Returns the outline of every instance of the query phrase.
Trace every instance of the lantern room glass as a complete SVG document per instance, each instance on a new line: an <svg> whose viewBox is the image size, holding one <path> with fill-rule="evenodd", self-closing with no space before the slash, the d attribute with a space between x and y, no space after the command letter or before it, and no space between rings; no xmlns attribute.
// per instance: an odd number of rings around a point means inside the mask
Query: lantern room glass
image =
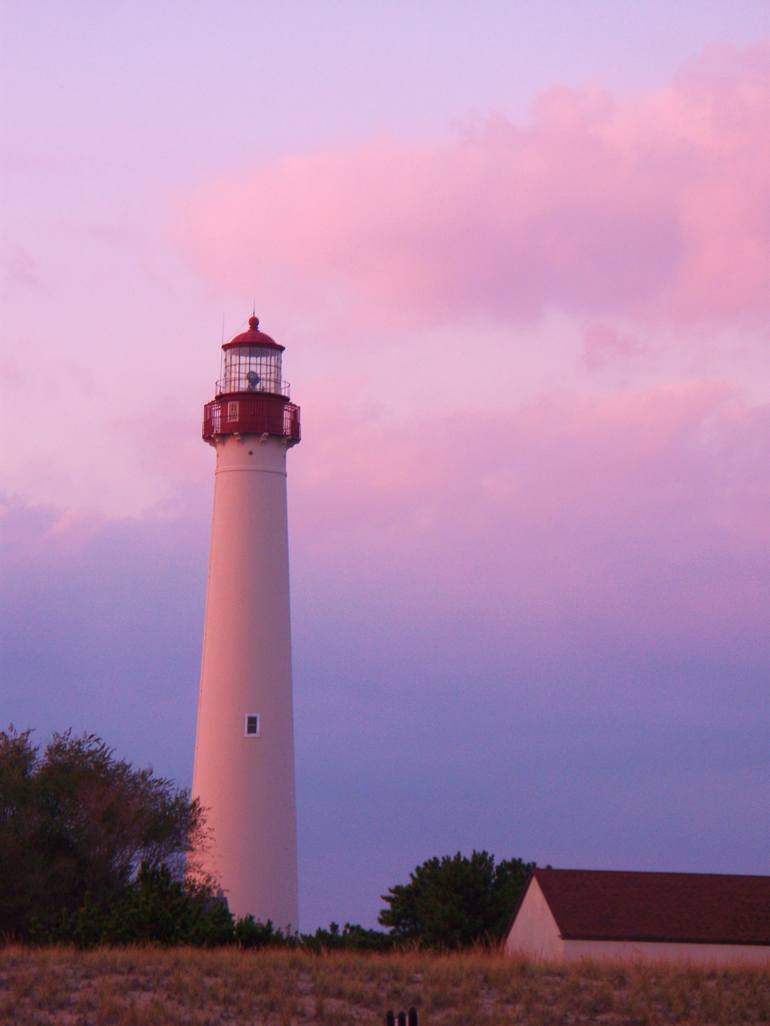
<svg viewBox="0 0 770 1026"><path fill-rule="evenodd" d="M282 354L281 350L260 346L236 346L223 351L222 374L217 390L219 394L242 392L263 392L281 395L288 395L288 384L282 381Z"/></svg>

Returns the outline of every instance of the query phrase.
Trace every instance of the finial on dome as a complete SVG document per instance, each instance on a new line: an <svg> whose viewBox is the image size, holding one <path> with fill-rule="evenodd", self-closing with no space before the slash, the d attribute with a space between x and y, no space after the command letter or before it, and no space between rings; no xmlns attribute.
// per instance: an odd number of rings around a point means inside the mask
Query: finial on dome
<svg viewBox="0 0 770 1026"><path fill-rule="evenodd" d="M249 319L249 325L250 329L257 330L259 326L259 318L253 315Z"/></svg>

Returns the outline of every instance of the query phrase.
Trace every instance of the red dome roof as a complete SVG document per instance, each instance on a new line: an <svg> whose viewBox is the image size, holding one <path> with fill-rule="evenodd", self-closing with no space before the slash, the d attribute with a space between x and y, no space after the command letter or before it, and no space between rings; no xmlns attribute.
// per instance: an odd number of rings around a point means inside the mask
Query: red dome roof
<svg viewBox="0 0 770 1026"><path fill-rule="evenodd" d="M256 345L276 349L283 351L286 348L277 343L268 335L258 330L259 326L259 320L256 316L252 316L249 320L249 330L236 336L229 342L223 345L222 349L228 349L241 346L252 346Z"/></svg>

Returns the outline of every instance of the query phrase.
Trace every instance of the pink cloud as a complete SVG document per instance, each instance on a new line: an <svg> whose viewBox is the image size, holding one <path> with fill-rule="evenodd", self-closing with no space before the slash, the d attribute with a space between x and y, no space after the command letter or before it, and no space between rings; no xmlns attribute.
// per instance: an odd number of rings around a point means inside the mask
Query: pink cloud
<svg viewBox="0 0 770 1026"><path fill-rule="evenodd" d="M415 143L383 138L343 149L303 154L241 170L202 186L186 203L184 234L204 269L237 288L290 291L296 301L343 303L368 317L451 318L464 314L494 314L504 318L533 318L548 309L599 319L620 315L751 323L770 313L770 43L747 50L726 49L708 53L663 89L630 99L615 99L600 88L554 89L537 99L530 124L518 127L503 117L487 119L449 141Z"/></svg>
<svg viewBox="0 0 770 1026"><path fill-rule="evenodd" d="M638 339L633 335L623 332L608 324L597 322L589 325L584 332L583 341L583 357L585 365L591 370L596 369L615 358L619 358L639 355L643 351L643 347Z"/></svg>
<svg viewBox="0 0 770 1026"><path fill-rule="evenodd" d="M17 246L0 256L0 277L2 281L2 292L8 296L18 289L29 289L40 290L44 287L44 283L35 260L25 247Z"/></svg>
<svg viewBox="0 0 770 1026"><path fill-rule="evenodd" d="M344 604L336 629L360 615L430 632L447 622L463 622L467 648L479 645L488 630L500 641L513 632L531 635L543 658L574 643L586 654L596 645L700 653L703 647L766 646L770 568L770 474L766 458L770 445L770 406L751 407L725 387L696 383L631 391L595 401L566 396L539 400L510 413L443 415L384 425L354 418L334 404L311 411L324 432L310 433L288 460L293 566L302 603ZM132 536L175 540L167 556L161 555L166 541L153 541L147 565L136 572L153 581L159 560L194 566L202 580L205 571L210 479L185 485L173 507L139 518L115 519L62 514L10 504L0 512L8 567L42 587L96 548L107 546L126 566L133 562ZM386 631L382 645L394 644Z"/></svg>
<svg viewBox="0 0 770 1026"><path fill-rule="evenodd" d="M385 429L343 421L332 409L324 416L325 438L290 467L292 508L297 510L294 539L304 553L300 560L331 581L357 576L376 583L375 591L397 593L399 606L422 618L440 606L464 610L471 623L521 621L559 631L578 623L593 636L598 633L658 646L677 638L743 636L766 628L766 591L770 577L768 516L770 489L765 453L770 445L770 407L749 407L725 387L697 383L630 392L592 401L566 397L539 401L507 415L448 417Z"/></svg>

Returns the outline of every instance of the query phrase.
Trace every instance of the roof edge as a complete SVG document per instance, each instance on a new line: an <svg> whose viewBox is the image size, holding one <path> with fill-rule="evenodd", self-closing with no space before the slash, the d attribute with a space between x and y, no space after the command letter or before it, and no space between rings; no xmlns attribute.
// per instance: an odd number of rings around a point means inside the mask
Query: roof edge
<svg viewBox="0 0 770 1026"><path fill-rule="evenodd" d="M763 941L755 941L728 939L705 939L696 937L686 938L676 938L652 935L648 936L588 935L569 933L560 933L560 937L564 940L593 942L597 941L625 943L658 943L681 944L698 944L706 946L720 945L731 946L744 946L770 949L770 939Z"/></svg>
<svg viewBox="0 0 770 1026"><path fill-rule="evenodd" d="M535 868L533 875L545 872L561 873L565 872L610 875L680 876L689 878L698 877L703 877L729 879L760 879L764 880L768 879L768 874L720 873L692 871L646 870L593 869L545 866Z"/></svg>

